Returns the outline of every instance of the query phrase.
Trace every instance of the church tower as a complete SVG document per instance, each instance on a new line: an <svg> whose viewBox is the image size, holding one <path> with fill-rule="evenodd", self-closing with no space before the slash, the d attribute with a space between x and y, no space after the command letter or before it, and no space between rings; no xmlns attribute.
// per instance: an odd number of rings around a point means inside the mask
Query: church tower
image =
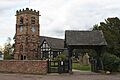
<svg viewBox="0 0 120 80"><path fill-rule="evenodd" d="M25 59L30 60L37 59L39 55L39 43L40 45L39 38L39 27L40 29L39 22L39 11L34 10L27 8L24 10L25 9L17 11L16 12L16 27L15 42L15 46L14 55L14 59L19 60L27 60Z"/></svg>

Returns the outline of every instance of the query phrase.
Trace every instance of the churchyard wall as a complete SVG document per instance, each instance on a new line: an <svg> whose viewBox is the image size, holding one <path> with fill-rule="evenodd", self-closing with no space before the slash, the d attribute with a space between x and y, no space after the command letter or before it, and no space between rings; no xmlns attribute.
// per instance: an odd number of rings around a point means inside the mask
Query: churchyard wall
<svg viewBox="0 0 120 80"><path fill-rule="evenodd" d="M1 60L0 63L0 72L5 72L16 73L20 73L35 74L47 74L47 61L45 60Z"/></svg>

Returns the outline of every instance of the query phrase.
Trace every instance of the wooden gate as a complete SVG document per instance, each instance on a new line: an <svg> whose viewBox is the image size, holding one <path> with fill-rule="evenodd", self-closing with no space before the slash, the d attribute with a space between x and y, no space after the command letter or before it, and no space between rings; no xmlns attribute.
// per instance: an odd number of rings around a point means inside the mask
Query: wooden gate
<svg viewBox="0 0 120 80"><path fill-rule="evenodd" d="M68 73L69 71L69 64L68 60L64 61L48 61L48 73Z"/></svg>

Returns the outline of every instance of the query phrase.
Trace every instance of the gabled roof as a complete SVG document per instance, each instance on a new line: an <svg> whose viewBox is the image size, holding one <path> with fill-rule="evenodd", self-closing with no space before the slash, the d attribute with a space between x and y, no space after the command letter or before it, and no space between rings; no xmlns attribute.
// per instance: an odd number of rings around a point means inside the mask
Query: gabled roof
<svg viewBox="0 0 120 80"><path fill-rule="evenodd" d="M65 41L66 45L79 45L77 46L85 45L89 45L93 46L97 45L101 46L102 45L107 45L107 43L104 37L103 32L98 30L92 31L80 31L68 30L66 31L65 32Z"/></svg>
<svg viewBox="0 0 120 80"><path fill-rule="evenodd" d="M42 45L43 41L46 40L49 46L54 49L64 49L64 39L55 38L43 36L40 36L40 45Z"/></svg>

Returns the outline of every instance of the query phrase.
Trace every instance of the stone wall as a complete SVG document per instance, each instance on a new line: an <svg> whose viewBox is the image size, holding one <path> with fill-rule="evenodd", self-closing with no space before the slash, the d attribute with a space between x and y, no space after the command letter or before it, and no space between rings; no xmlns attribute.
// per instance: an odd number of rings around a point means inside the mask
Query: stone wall
<svg viewBox="0 0 120 80"><path fill-rule="evenodd" d="M0 61L0 72L4 72L17 73L21 73L36 74L47 74L47 61L43 60L23 60L25 61L17 60L2 60L4 61Z"/></svg>

